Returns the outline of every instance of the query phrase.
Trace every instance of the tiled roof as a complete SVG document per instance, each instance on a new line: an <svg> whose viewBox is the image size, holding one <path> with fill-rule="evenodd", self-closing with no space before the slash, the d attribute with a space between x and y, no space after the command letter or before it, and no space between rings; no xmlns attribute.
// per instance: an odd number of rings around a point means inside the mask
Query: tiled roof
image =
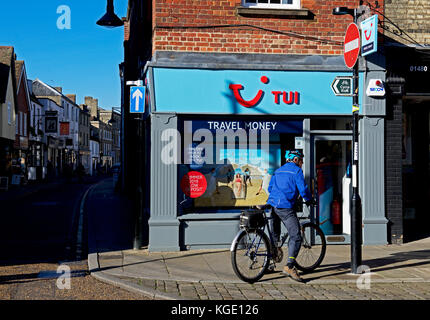
<svg viewBox="0 0 430 320"><path fill-rule="evenodd" d="M24 61L20 61L16 60L15 63L15 75L17 84L19 85L19 82L20 78L24 65Z"/></svg>
<svg viewBox="0 0 430 320"><path fill-rule="evenodd" d="M4 103L6 97L8 85L10 70L14 51L13 47L7 46L0 46L0 103Z"/></svg>

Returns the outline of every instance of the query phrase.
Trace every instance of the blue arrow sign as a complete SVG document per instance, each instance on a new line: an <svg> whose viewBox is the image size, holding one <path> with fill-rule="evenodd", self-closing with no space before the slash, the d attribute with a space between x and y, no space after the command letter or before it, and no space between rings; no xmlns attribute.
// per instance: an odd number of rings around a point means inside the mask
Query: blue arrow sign
<svg viewBox="0 0 430 320"><path fill-rule="evenodd" d="M130 92L130 113L144 113L145 111L145 97L146 87L144 86L140 86L138 87L131 87Z"/></svg>

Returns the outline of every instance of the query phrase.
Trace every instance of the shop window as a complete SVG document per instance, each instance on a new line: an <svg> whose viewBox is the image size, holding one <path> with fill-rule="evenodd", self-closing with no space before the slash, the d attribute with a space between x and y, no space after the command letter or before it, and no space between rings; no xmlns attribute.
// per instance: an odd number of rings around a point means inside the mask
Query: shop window
<svg viewBox="0 0 430 320"><path fill-rule="evenodd" d="M303 120L282 121L276 120L249 120L243 121L224 119L217 120L211 119L210 121L202 120L184 120L182 134L182 146L183 154L178 173L178 200L181 213L224 212L237 211L238 208L265 204L268 198L268 186L273 172L285 162L283 155L287 149L293 149L296 136L303 136ZM203 189L192 195L193 182L189 180L190 172L203 182ZM199 181L196 181L196 188L200 188Z"/></svg>
<svg viewBox="0 0 430 320"><path fill-rule="evenodd" d="M7 112L8 120L8 124L11 125L12 113L11 103L9 101L7 104Z"/></svg>

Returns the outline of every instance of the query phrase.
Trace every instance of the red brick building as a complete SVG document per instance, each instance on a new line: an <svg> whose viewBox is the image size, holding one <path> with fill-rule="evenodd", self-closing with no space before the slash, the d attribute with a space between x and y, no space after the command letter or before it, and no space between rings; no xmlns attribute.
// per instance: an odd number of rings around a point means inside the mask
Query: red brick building
<svg viewBox="0 0 430 320"><path fill-rule="evenodd" d="M267 160L251 170L254 181L261 181L264 169L274 169L284 164L283 154L289 149L302 149L305 154L304 172L307 183L314 186L314 196L319 199L319 208L309 210L303 207L302 213L321 223L329 243L348 243L350 239L349 205L351 178L351 98L336 96L330 87L338 76L351 76L351 71L345 65L342 55L346 28L353 20L352 15L333 15L334 7L358 8L362 20L376 12L370 8L383 10L384 1L261 0L189 1L156 0L150 1L130 1L125 26L125 58L120 67L123 89L125 186L136 192L138 210L149 219L149 250L177 250L191 248L228 246L237 231L237 221L241 208L266 201L256 197L251 185L244 197L231 199L222 166L187 164L184 155L180 155L180 163L168 166L162 157L165 144L163 132L176 129L179 133L180 151L186 149L196 153L195 145L187 144L184 137L189 131L193 134L202 130L213 133L218 128L246 128L270 128L270 139ZM362 158L360 162L360 193L363 203L364 244L386 243L388 239L384 192L384 132L385 98L375 98L364 93L370 79L385 79L384 56L378 51L371 59L359 59L361 85L359 96L362 105L360 127ZM201 199L189 199L181 184L184 174L195 169L205 176L209 186L214 180L221 196L204 194ZM127 81L143 80L146 89L145 111L139 123L129 109L137 100L131 99ZM222 157L230 163L235 171L247 165L229 156L229 148L213 155L217 161ZM248 146L241 157L250 158L259 151ZM333 217L333 211L340 212L338 219ZM135 149L143 151L136 157Z"/></svg>

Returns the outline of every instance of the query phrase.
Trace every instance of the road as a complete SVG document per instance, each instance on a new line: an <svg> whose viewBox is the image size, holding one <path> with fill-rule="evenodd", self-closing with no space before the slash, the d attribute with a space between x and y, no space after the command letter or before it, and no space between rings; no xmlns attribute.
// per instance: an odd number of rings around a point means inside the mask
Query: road
<svg viewBox="0 0 430 320"><path fill-rule="evenodd" d="M52 183L18 198L7 199L3 197L1 201L0 248L0 299L8 300L47 299L81 299L85 300L114 299L148 299L140 295L133 294L111 285L100 282L89 275L87 261L87 239L86 216L80 215L82 198L86 192L96 180L91 179L82 184L75 181L69 183L61 182ZM70 286L60 277L67 274L71 276Z"/></svg>
<svg viewBox="0 0 430 320"><path fill-rule="evenodd" d="M116 250L123 250L130 241L127 237L131 222L130 218L125 218L123 203L119 202L115 206L109 201L108 192L110 184L105 181L99 185L97 179L83 183L54 183L19 198L0 198L0 213L2 220L0 227L0 300L147 300L151 299L135 291L127 291L120 288L100 281L89 275L87 259L88 249L88 240L87 220L92 221L93 231L102 236L96 238L109 248L103 257L113 263L118 258ZM162 293L173 294L185 299L208 300L255 300L259 301L290 300L394 300L401 299L430 301L430 282L390 283L372 283L371 289L359 290L355 284L276 284L261 282L252 285L243 283L222 283L150 280L134 278L123 279L132 286L152 289ZM97 183L98 187L89 192L83 216L80 215L82 200L87 191ZM128 231L120 233L119 229Z"/></svg>

